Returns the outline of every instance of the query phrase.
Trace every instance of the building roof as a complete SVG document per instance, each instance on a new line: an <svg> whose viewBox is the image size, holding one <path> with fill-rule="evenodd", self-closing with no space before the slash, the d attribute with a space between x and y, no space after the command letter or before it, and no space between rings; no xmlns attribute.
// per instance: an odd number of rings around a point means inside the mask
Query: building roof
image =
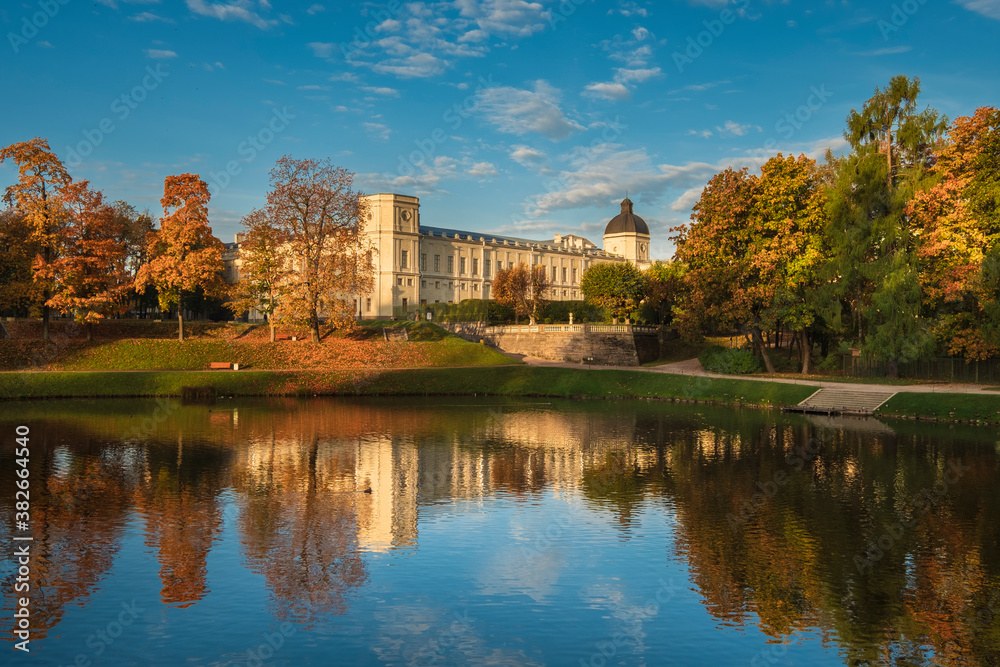
<svg viewBox="0 0 1000 667"><path fill-rule="evenodd" d="M633 233L649 236L649 228L643 219L633 213L633 203L627 196L621 203L621 213L610 220L603 234L607 235L623 233Z"/></svg>
<svg viewBox="0 0 1000 667"><path fill-rule="evenodd" d="M535 240L499 235L491 233L466 231L420 225L419 231L421 235L432 237L449 238L494 244L567 252L591 255L602 255L607 254L598 249L596 245L589 242L591 247L587 248L568 247L556 244L551 240Z"/></svg>

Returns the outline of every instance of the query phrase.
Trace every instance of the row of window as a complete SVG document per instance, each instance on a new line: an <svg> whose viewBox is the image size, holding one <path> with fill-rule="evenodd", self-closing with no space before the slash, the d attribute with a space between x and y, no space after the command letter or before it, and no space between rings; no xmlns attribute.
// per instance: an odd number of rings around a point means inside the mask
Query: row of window
<svg viewBox="0 0 1000 667"><path fill-rule="evenodd" d="M576 284L578 280L577 268L551 266L551 283L558 283L567 284L570 277L572 284ZM466 275L467 263L467 258L459 256L459 275ZM471 268L471 276L478 276L480 260L472 257ZM441 273L441 255L434 255L433 262L434 272ZM408 269L408 251L404 250L401 253L401 269ZM447 264L447 273L454 274L454 256L446 256ZM420 271L427 271L427 254L421 254L420 261ZM487 260L484 264L484 277L489 277L491 263ZM496 268L498 272L504 269L504 261L496 260ZM516 264L508 261L508 268L513 268ZM560 279L560 268L561 270L561 282Z"/></svg>

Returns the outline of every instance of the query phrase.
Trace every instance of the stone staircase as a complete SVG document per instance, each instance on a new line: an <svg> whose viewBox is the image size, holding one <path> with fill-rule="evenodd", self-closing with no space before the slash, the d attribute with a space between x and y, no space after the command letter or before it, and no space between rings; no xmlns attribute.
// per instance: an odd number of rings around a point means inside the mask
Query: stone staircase
<svg viewBox="0 0 1000 667"><path fill-rule="evenodd" d="M891 391L879 392L851 390L850 388L822 388L797 405L787 407L786 410L807 413L838 414L843 413L870 414L897 393Z"/></svg>

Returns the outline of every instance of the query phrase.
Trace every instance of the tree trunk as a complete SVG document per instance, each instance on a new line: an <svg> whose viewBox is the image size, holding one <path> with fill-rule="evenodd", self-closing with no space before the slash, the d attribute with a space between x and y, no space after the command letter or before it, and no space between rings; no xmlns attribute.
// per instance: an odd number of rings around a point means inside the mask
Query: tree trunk
<svg viewBox="0 0 1000 667"><path fill-rule="evenodd" d="M272 343L276 341L276 337L275 326L273 322L269 322L270 336L270 342L273 342Z"/></svg>
<svg viewBox="0 0 1000 667"><path fill-rule="evenodd" d="M889 360L886 365L886 377L890 379L898 379L898 362L895 360Z"/></svg>
<svg viewBox="0 0 1000 667"><path fill-rule="evenodd" d="M183 343L184 339L183 314L182 308L178 305L178 326L179 324L178 333L178 340Z"/></svg>
<svg viewBox="0 0 1000 667"><path fill-rule="evenodd" d="M767 350L762 337L760 328L755 326L751 329L754 342L758 349L764 361L766 370L769 373L774 373L775 371L774 367Z"/></svg>
<svg viewBox="0 0 1000 667"><path fill-rule="evenodd" d="M310 329L311 341L315 343L320 342L319 325L319 320L317 311L313 309L310 320Z"/></svg>
<svg viewBox="0 0 1000 667"><path fill-rule="evenodd" d="M50 340L49 322L50 314L50 307L47 305L43 305L42 310L42 339L46 342ZM49 297L49 292L47 288L44 292L43 298L47 301Z"/></svg>
<svg viewBox="0 0 1000 667"><path fill-rule="evenodd" d="M86 324L87 342L93 342L93 323L89 321Z"/></svg>
<svg viewBox="0 0 1000 667"><path fill-rule="evenodd" d="M809 336L808 330L804 329L800 332L800 346L802 361L802 374L807 374L811 373L811 362L812 342Z"/></svg>

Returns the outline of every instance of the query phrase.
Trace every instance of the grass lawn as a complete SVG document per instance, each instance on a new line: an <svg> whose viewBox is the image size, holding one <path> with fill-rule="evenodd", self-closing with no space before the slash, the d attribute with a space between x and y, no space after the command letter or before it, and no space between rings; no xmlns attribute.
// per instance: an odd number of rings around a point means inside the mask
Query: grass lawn
<svg viewBox="0 0 1000 667"><path fill-rule="evenodd" d="M935 418L947 421L985 421L993 423L1000 423L1000 396L968 394L912 393L898 393L879 409L877 414L883 416L899 416L929 418Z"/></svg>

